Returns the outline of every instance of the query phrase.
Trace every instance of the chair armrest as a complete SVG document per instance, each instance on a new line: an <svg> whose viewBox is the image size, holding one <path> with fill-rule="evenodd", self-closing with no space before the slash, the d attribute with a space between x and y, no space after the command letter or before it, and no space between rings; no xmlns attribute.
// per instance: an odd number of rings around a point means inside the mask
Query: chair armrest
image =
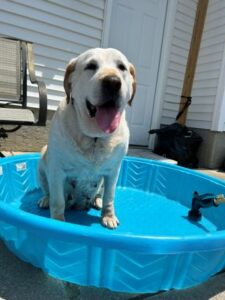
<svg viewBox="0 0 225 300"><path fill-rule="evenodd" d="M37 122L34 124L40 126L44 126L46 125L47 115L47 91L45 83L41 81L38 81L35 74L33 55L33 47L32 43L27 43L28 57L28 65L29 75L31 83L36 84L37 84L39 93L39 114Z"/></svg>

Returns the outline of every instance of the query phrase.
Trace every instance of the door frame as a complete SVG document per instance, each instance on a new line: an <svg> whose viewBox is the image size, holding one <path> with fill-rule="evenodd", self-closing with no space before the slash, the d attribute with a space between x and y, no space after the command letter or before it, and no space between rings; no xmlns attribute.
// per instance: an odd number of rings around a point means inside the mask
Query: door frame
<svg viewBox="0 0 225 300"><path fill-rule="evenodd" d="M172 40L174 24L175 23L176 11L177 5L179 0L175 0L171 1L167 0L166 14L165 18L161 49L159 66L158 67L157 80L155 90L155 94L153 106L153 110L151 114L152 118L150 126L151 126L151 129L156 129L160 127L163 105L164 102L163 95L164 97L167 76L169 61ZM110 25L111 21L112 10L113 0L105 0L104 22L103 27L102 39L101 44L102 47L107 47L109 42ZM148 148L150 149L154 149L156 139L156 135L149 135Z"/></svg>

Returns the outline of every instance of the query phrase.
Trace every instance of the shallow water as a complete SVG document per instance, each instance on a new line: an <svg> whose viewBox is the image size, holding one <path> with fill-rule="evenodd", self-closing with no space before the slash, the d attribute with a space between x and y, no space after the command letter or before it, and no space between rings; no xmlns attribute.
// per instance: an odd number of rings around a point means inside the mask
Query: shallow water
<svg viewBox="0 0 225 300"><path fill-rule="evenodd" d="M120 225L113 233L152 236L177 236L200 235L217 231L217 227L211 221L204 217L204 212L201 220L197 222L190 221L187 217L189 209L178 202L160 195L146 192L128 187L117 187L115 198L115 204L116 214L120 221ZM90 211L80 211L70 210L66 211L66 221L84 226L88 226L93 229L102 231L107 229L104 228L99 224L100 212L93 209L88 210ZM37 203L41 196L41 190L35 190L29 194L25 194L23 198L17 200L10 204L27 212L49 218L49 209L40 209L37 204ZM209 208L213 210L217 208Z"/></svg>

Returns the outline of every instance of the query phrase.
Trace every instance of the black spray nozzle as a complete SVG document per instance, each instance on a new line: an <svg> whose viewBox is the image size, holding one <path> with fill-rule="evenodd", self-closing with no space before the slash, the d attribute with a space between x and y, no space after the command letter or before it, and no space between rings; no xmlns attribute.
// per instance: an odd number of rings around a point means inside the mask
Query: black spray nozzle
<svg viewBox="0 0 225 300"><path fill-rule="evenodd" d="M217 196L211 193L207 193L200 195L195 191L193 195L192 202L192 207L188 214L188 218L194 221L198 221L201 220L202 215L200 211L200 208L205 208L215 206L213 207L217 207L220 204L225 202L225 200L224 195L217 195Z"/></svg>

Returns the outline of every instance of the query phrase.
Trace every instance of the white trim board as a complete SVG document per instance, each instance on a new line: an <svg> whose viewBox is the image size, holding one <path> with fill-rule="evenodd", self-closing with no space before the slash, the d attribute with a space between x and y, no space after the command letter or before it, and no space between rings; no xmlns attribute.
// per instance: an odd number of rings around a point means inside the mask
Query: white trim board
<svg viewBox="0 0 225 300"><path fill-rule="evenodd" d="M214 112L212 121L212 125L211 130L216 131L221 131L219 132L225 131L225 45L224 43L224 47L222 63L217 91L215 101Z"/></svg>
<svg viewBox="0 0 225 300"><path fill-rule="evenodd" d="M104 17L103 30L102 34L101 47L106 48L108 46L109 40L110 25L112 10L113 0L106 0L105 3Z"/></svg>

